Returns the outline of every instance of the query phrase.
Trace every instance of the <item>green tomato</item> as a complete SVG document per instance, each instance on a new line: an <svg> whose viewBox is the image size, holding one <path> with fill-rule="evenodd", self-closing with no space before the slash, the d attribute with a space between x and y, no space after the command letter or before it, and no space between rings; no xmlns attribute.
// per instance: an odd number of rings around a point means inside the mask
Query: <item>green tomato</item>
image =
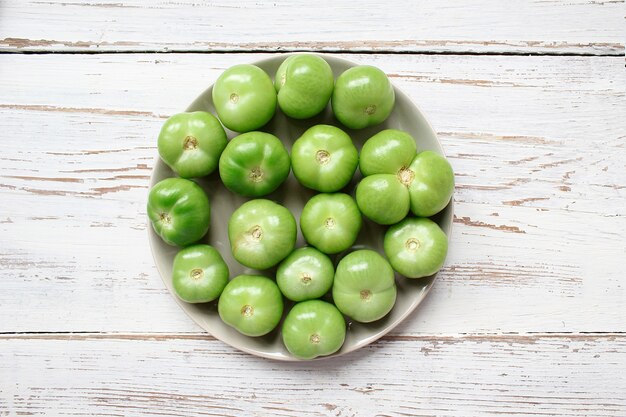
<svg viewBox="0 0 626 417"><path fill-rule="evenodd" d="M310 128L293 144L291 156L294 175L303 186L322 192L334 192L343 188L349 183L353 176L359 161L358 152L350 137L339 128L328 125L317 125Z"/></svg>
<svg viewBox="0 0 626 417"><path fill-rule="evenodd" d="M330 254L338 253L347 249L353 245L361 228L362 222L361 214L355 202L349 195L340 193L320 194L313 196L305 205L300 216L300 226L305 240L310 244L325 253Z"/></svg>
<svg viewBox="0 0 626 417"><path fill-rule="evenodd" d="M432 151L425 151L418 154L409 167L409 172L412 178L409 184L410 204L411 210L416 216L423 217L429 217L437 213L447 206L454 191L454 174L452 168L446 158Z"/></svg>
<svg viewBox="0 0 626 417"><path fill-rule="evenodd" d="M353 252L344 257L337 266L332 292L335 304L342 313L357 321L365 323L375 321L385 316L392 309L395 302L397 293L393 270L388 261L375 251L365 249Z"/></svg>
<svg viewBox="0 0 626 417"><path fill-rule="evenodd" d="M314 116L321 112L329 102L334 86L334 79L331 67L323 58L309 53L289 56L280 66L277 71L274 83L278 96L278 105L287 116L297 119L306 119Z"/></svg>
<svg viewBox="0 0 626 417"><path fill-rule="evenodd" d="M229 68L222 73L213 86L212 95L213 102L220 119L227 128L237 132L246 132L255 130L265 125L273 116L276 110L277 96L272 82L268 74L258 67L248 64L240 64Z"/></svg>
<svg viewBox="0 0 626 417"><path fill-rule="evenodd" d="M259 197L275 191L286 179L290 170L290 159L286 148L278 138L271 134L263 132L249 132L235 137L228 143L219 160L219 172L224 185L231 191L247 197Z"/></svg>
<svg viewBox="0 0 626 417"><path fill-rule="evenodd" d="M197 244L183 249L176 254L173 263L172 280L173 286L178 297L183 300L190 303L202 303L212 301L219 297L228 282L229 274L229 269L219 252L211 246L203 244Z"/></svg>
<svg viewBox="0 0 626 417"><path fill-rule="evenodd" d="M169 178L159 182L151 189L148 197L147 212L149 218L156 233L167 243L171 245L185 246L195 242L202 238L209 229L210 221L210 209L209 198L199 185L190 180L178 178Z"/></svg>
<svg viewBox="0 0 626 417"><path fill-rule="evenodd" d="M244 335L256 337L265 335L273 330L278 324L281 318L283 310L283 301L282 296L275 282L267 277L256 275L241 275L236 277L227 284L218 302L218 312L221 319L228 325L234 328Z"/></svg>
<svg viewBox="0 0 626 417"><path fill-rule="evenodd" d="M287 256L294 249L297 232L295 219L288 209L274 202L263 199L247 201L232 213L228 225L228 233L232 254L239 263L248 267L258 269L267 269L277 264Z"/></svg>
<svg viewBox="0 0 626 417"><path fill-rule="evenodd" d="M410 205L409 193L407 188L398 179L396 175L384 174L375 174L362 179L357 186L356 191L356 202L361 212L367 217L378 224L387 225L396 223L405 218L409 211Z"/></svg>
<svg viewBox="0 0 626 417"><path fill-rule="evenodd" d="M284 344L290 353L301 359L309 359L334 353L340 349L344 342L346 333L346 324L343 316L334 305L320 300L311 300L298 303L288 312L282 327L282 336Z"/></svg>
<svg viewBox="0 0 626 417"><path fill-rule="evenodd" d="M293 251L279 266L276 275L276 280L279 287L284 296L293 301L301 301L313 299L321 297L329 291L332 286L334 274L334 268L332 262L329 257L313 247L305 247Z"/></svg>
<svg viewBox="0 0 626 417"><path fill-rule="evenodd" d="M389 228L384 237L384 250L393 268L401 274L409 278L419 278L432 275L441 269L446 257L448 246L447 236L435 222L426 218L408 218L403 221Z"/></svg>
<svg viewBox="0 0 626 417"><path fill-rule="evenodd" d="M364 144L361 150L360 157L359 166L361 173L365 176L376 174L391 174L400 175L404 169L408 167L417 153L416 144L415 140L408 133L398 130L392 129L388 129L380 132L368 139Z"/></svg>
<svg viewBox="0 0 626 417"><path fill-rule="evenodd" d="M161 129L158 139L158 151L161 158L171 169L181 177L186 178L201 177L210 174L217 168L220 155L227 144L227 136L220 122L211 113L200 111L186 113L179 113L168 118Z"/></svg>
<svg viewBox="0 0 626 417"><path fill-rule="evenodd" d="M332 96L331 105L336 118L347 127L353 129L359 129L379 124L386 120L393 109L395 101L394 89L385 73L376 67L363 65L350 68L341 74L336 81Z"/></svg>

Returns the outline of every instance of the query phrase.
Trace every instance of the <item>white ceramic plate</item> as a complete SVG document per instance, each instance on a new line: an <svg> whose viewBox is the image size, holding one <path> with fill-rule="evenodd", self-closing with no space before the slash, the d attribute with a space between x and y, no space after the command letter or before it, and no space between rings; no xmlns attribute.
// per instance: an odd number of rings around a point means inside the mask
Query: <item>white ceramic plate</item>
<svg viewBox="0 0 626 417"><path fill-rule="evenodd" d="M311 119L300 121L288 118L278 109L275 116L262 130L274 134L283 141L289 150L296 139L308 128L317 124L331 124L339 126L350 135L359 150L366 139L380 131L389 128L404 130L415 138L419 150L430 150L444 154L434 131L422 114L406 95L396 88L396 101L394 110L388 119L381 125L360 130L350 130L341 125L333 116L330 105L319 115ZM183 310L200 326L219 340L248 353L277 360L294 361L299 359L293 357L283 345L279 327L266 336L253 338L241 334L221 321L217 312L217 301L205 304L188 304L178 299L173 290L171 278L172 262L178 248L165 244L149 225L149 240L156 265L165 284ZM366 324L348 321L348 329L344 345L334 356L345 354L373 342L391 330L407 317L425 297L432 286L436 276L419 279L409 279L396 275L398 294L395 306L387 316L375 322ZM231 255L227 233L227 224L232 212L248 199L233 194L226 189L216 173L197 181L209 195L211 203L211 228L203 241L217 248L229 266L231 279L240 274L259 273L273 278L276 269L257 271L241 266ZM298 222L304 203L316 193L301 186L291 173L288 179L276 192L264 197L278 202L289 208ZM383 254L383 237L386 227L380 226L364 218L363 226L354 248L371 248ZM216 115L211 96L212 87L208 87L185 111L207 111ZM434 218L449 237L452 222L453 209L452 202ZM254 63L273 77L280 64L289 55L280 55ZM175 175L158 157L151 178L151 187L161 180ZM333 69L335 77L356 64L349 61L329 56L323 56ZM358 170L353 180L344 191L354 196L354 188L361 176ZM297 248L306 245L299 230ZM331 257L336 263L346 253ZM227 130L229 140L237 134ZM285 315L291 305L288 301L285 306Z"/></svg>

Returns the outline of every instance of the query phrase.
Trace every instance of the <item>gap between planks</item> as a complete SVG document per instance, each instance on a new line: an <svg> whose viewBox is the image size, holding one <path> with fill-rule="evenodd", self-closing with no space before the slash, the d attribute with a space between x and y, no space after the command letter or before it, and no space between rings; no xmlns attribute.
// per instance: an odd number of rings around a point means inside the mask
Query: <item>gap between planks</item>
<svg viewBox="0 0 626 417"><path fill-rule="evenodd" d="M341 47L305 48L280 48L218 49L203 50L193 49L171 49L163 50L153 49L131 50L50 50L46 49L16 50L8 50L0 49L0 55L16 54L31 55L44 55L48 54L65 55L107 55L130 54L154 54L158 55L175 54L254 54L301 53L347 54L362 55L368 54L377 55L438 55L461 56L509 56L542 57L554 56L559 57L624 57L623 45L617 44L604 45L618 51L614 52L593 53L589 52L529 51L472 51L400 50L345 49Z"/></svg>
<svg viewBox="0 0 626 417"><path fill-rule="evenodd" d="M516 343L532 343L541 339L593 340L605 340L626 339L626 332L603 332L529 332L521 333L517 332L503 333L470 333L415 335L404 335L388 334L379 339L382 342L408 341L423 342L437 341L443 343L454 343L464 341L472 341L476 342L489 341ZM157 341L178 340L195 340L218 341L218 339L207 333L198 332L178 333L113 332L91 332L69 331L67 332L0 332L0 340L57 340L61 341L74 340L147 340Z"/></svg>

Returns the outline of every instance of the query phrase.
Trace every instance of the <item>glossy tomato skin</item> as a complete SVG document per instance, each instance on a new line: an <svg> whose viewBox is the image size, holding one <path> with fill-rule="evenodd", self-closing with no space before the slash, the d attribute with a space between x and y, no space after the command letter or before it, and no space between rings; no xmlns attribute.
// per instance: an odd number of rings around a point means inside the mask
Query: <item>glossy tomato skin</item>
<svg viewBox="0 0 626 417"><path fill-rule="evenodd" d="M375 174L362 179L357 186L356 193L356 200L359 208L362 213L371 220L379 224L386 225L394 224L405 218L409 211L410 202L408 189L399 181L396 175L384 174Z"/></svg>
<svg viewBox="0 0 626 417"><path fill-rule="evenodd" d="M372 250L363 249L348 254L341 260L337 266L332 292L335 304L342 313L357 321L366 323L375 321L383 317L391 311L395 302L397 293L393 269L384 257Z"/></svg>
<svg viewBox="0 0 626 417"><path fill-rule="evenodd" d="M298 303L288 312L282 327L282 335L283 341L288 351L296 357L303 359L312 359L319 356L324 356L337 352L344 343L346 332L346 324L344 318L338 309L332 304L319 300L310 300Z"/></svg>
<svg viewBox="0 0 626 417"><path fill-rule="evenodd" d="M323 58L312 54L296 54L288 57L279 67L276 74L274 84L276 90L279 107L287 116L297 119L306 119L314 116L321 112L329 102L334 86L334 79L331 67Z"/></svg>
<svg viewBox="0 0 626 417"><path fill-rule="evenodd" d="M276 110L277 96L272 82L268 74L258 67L250 64L240 64L229 68L222 73L215 83L212 90L212 99L220 120L228 129L241 133L255 130L265 125L273 116Z"/></svg>
<svg viewBox="0 0 626 417"><path fill-rule="evenodd" d="M232 254L239 263L248 267L263 270L271 267L277 264L293 251L295 246L297 231L295 219L287 208L269 200L257 199L246 202L242 205L231 215L228 225L228 233Z"/></svg>
<svg viewBox="0 0 626 417"><path fill-rule="evenodd" d="M293 301L302 301L319 298L328 292L332 286L334 274L334 268L332 262L328 256L313 247L304 247L293 251L279 266L276 275L276 280L279 287L284 296Z"/></svg>
<svg viewBox="0 0 626 417"><path fill-rule="evenodd" d="M260 197L275 191L285 180L289 173L291 164L289 155L284 145L278 138L271 134L263 132L247 132L232 139L225 148L219 160L219 172L223 183L229 190L246 197Z"/></svg>
<svg viewBox="0 0 626 417"><path fill-rule="evenodd" d="M149 218L156 233L167 243L171 245L186 246L199 240L205 235L209 228L210 222L210 209L209 198L199 185L192 181L180 178L168 178L159 182L151 189L148 197L147 212Z"/></svg>
<svg viewBox="0 0 626 417"><path fill-rule="evenodd" d="M326 254L334 254L346 250L354 244L362 225L362 217L357 205L349 195L342 193L333 193L331 194L320 194L313 196L305 205L300 216L300 226L305 240L310 244Z"/></svg>
<svg viewBox="0 0 626 417"><path fill-rule="evenodd" d="M365 176L376 174L391 174L395 175L399 174L402 169L408 167L417 153L416 144L414 138L404 131L393 129L386 129L374 135L365 142L361 150L359 164L360 171Z"/></svg>
<svg viewBox="0 0 626 417"><path fill-rule="evenodd" d="M236 277L227 284L219 299L218 306L218 312L222 320L227 324L245 335L255 337L262 336L270 332L278 325L284 308L282 296L275 282L267 277L256 275L241 275Z"/></svg>
<svg viewBox="0 0 626 417"><path fill-rule="evenodd" d="M341 74L336 81L331 100L332 109L337 119L345 126L352 129L359 129L379 124L386 120L392 111L395 103L395 93L392 85L384 72L373 66L362 65L350 68Z"/></svg>
<svg viewBox="0 0 626 417"><path fill-rule="evenodd" d="M384 250L393 268L399 273L409 278L417 278L426 277L434 274L440 270L444 263L448 248L448 242L447 237L438 224L427 218L408 218L403 221L389 228L384 237Z"/></svg>
<svg viewBox="0 0 626 417"><path fill-rule="evenodd" d="M357 167L359 159L358 152L349 135L340 129L330 125L317 125L310 128L293 144L291 156L292 160L292 168L295 176L301 184L311 189L323 192L333 192L338 191L347 185L352 178Z"/></svg>
<svg viewBox="0 0 626 417"><path fill-rule="evenodd" d="M452 168L446 158L432 151L425 151L418 154L414 159L409 168L412 173L413 178L409 185L410 202L411 210L417 217L429 217L437 213L447 206L451 198L454 191L454 174Z"/></svg>
<svg viewBox="0 0 626 417"><path fill-rule="evenodd" d="M167 119L160 132L158 139L158 151L161 158L173 171L183 178L190 178L206 176L216 170L219 158L227 143L227 136L220 122L211 113L200 111L175 114Z"/></svg>
<svg viewBox="0 0 626 417"><path fill-rule="evenodd" d="M172 272L172 280L173 286L178 297L184 301L191 303L201 303L213 301L219 297L228 282L229 274L229 270L221 255L214 247L204 244L197 244L185 248L179 251L174 258Z"/></svg>

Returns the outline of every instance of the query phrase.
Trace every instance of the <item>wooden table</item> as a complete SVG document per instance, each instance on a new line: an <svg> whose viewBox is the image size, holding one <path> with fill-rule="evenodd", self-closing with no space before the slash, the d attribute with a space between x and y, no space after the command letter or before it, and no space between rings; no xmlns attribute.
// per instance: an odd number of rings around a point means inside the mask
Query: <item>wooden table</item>
<svg viewBox="0 0 626 417"><path fill-rule="evenodd" d="M626 416L626 73L624 67L624 1L399 1L233 2L112 0L60 1L6 0L0 4L0 104L2 149L0 167L0 416L36 415L301 416L464 416L487 415ZM310 363L280 363L244 354L202 332L177 306L158 276L147 241L145 204L158 131L165 117L182 110L227 67L287 51L321 51L382 68L422 109L436 129L456 173L456 214L448 260L427 300L405 322L382 340L345 357Z"/></svg>

